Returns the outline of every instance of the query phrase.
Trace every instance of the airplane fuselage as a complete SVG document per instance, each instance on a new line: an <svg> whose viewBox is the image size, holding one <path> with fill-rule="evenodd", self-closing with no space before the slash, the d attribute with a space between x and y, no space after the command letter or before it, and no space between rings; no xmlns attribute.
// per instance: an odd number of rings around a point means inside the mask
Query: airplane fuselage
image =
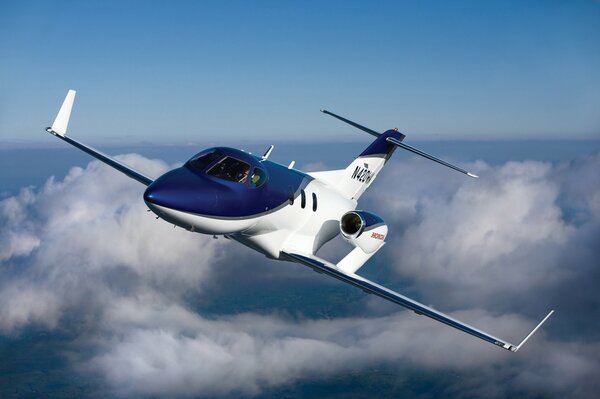
<svg viewBox="0 0 600 399"><path fill-rule="evenodd" d="M144 194L144 199L149 208L164 220L191 231L214 235L225 235L273 258L278 258L282 247L292 247L304 253L316 253L321 246L340 233L339 222L343 214L356 208L356 201L345 198L322 181L315 179L308 174L233 148L220 147L202 151L182 166L164 174L148 186ZM225 162L238 162L230 167L235 173L215 171ZM254 173L260 173L262 181L253 182Z"/></svg>

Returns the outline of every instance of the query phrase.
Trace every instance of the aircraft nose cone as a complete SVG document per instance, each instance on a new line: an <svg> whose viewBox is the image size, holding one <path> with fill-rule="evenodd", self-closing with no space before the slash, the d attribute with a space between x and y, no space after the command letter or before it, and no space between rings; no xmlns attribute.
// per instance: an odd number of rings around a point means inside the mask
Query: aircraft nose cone
<svg viewBox="0 0 600 399"><path fill-rule="evenodd" d="M144 193L143 199L147 202L153 204L161 205L165 205L165 202L168 202L168 198L171 196L170 193L171 190L168 184L165 184L164 180L162 181L156 180L148 186Z"/></svg>
<svg viewBox="0 0 600 399"><path fill-rule="evenodd" d="M164 196L164 189L161 190L161 185L157 185L156 182L152 182L147 188L144 193L143 197L146 202L154 204L158 202L163 202L159 200Z"/></svg>
<svg viewBox="0 0 600 399"><path fill-rule="evenodd" d="M200 176L197 175L184 166L173 170L166 173L149 185L144 193L144 199L151 209L156 209L152 205L176 210L203 214L208 212L212 212L218 201L219 193L223 190L217 185Z"/></svg>
<svg viewBox="0 0 600 399"><path fill-rule="evenodd" d="M197 177L185 168L178 168L164 174L148 186L144 193L144 200L148 203L174 209L179 209L183 205L182 202L189 198L192 191L199 187L199 182Z"/></svg>

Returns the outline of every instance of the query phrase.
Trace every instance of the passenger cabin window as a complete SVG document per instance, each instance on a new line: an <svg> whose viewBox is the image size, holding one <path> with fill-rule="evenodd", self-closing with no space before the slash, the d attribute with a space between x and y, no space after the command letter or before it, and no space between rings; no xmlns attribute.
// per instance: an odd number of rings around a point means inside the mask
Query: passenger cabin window
<svg viewBox="0 0 600 399"><path fill-rule="evenodd" d="M196 170L202 171L208 166L223 156L221 153L215 150L209 153L200 156L196 158L191 160L190 163Z"/></svg>
<svg viewBox="0 0 600 399"><path fill-rule="evenodd" d="M312 210L316 212L317 208L317 197L315 193L313 191L312 195L313 203Z"/></svg>
<svg viewBox="0 0 600 399"><path fill-rule="evenodd" d="M226 157L216 164L207 171L207 174L229 181L243 183L247 180L250 169L250 165L242 161L232 157Z"/></svg>
<svg viewBox="0 0 600 399"><path fill-rule="evenodd" d="M301 193L301 208L305 208L306 204L306 195L304 190L302 188Z"/></svg>
<svg viewBox="0 0 600 399"><path fill-rule="evenodd" d="M251 176L250 181L250 186L253 187L259 187L265 183L266 179L266 175L264 171L260 168L259 167L255 167Z"/></svg>

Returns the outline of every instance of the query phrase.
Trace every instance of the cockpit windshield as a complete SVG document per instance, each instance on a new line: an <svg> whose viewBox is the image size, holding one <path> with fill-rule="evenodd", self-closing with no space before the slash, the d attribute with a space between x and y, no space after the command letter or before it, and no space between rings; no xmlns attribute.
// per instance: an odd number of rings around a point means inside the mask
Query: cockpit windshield
<svg viewBox="0 0 600 399"><path fill-rule="evenodd" d="M198 154L187 162L187 167L199 173L209 175L222 180L245 184L252 188L257 188L263 186L268 179L267 173L260 165L257 159L249 154L236 150L227 148L223 149L219 148L212 148Z"/></svg>
<svg viewBox="0 0 600 399"><path fill-rule="evenodd" d="M226 180L236 182L243 183L247 180L250 169L250 165L247 163L232 157L227 156L208 170L207 174Z"/></svg>
<svg viewBox="0 0 600 399"><path fill-rule="evenodd" d="M190 165L199 171L203 171L204 169L215 161L223 157L223 154L216 150L213 151L190 160Z"/></svg>
<svg viewBox="0 0 600 399"><path fill-rule="evenodd" d="M263 185L265 183L266 179L266 175L264 171L261 168L255 167L250 179L250 186L253 187L259 187Z"/></svg>

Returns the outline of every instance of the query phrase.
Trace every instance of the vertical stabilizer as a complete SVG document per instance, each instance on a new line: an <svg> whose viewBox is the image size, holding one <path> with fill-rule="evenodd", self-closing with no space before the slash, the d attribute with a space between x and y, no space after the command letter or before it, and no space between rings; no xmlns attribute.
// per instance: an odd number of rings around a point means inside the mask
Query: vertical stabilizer
<svg viewBox="0 0 600 399"><path fill-rule="evenodd" d="M403 140L405 136L401 133L395 130L388 130L375 139L340 175L336 187L345 197L356 200L362 195L375 179L396 148L396 146L388 142L387 138L392 137L399 141Z"/></svg>

